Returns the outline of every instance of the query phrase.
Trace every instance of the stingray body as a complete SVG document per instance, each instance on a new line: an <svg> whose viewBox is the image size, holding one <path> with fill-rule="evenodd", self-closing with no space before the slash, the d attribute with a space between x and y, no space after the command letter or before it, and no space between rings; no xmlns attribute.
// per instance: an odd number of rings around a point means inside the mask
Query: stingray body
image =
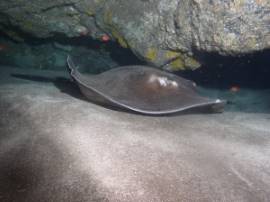
<svg viewBox="0 0 270 202"><path fill-rule="evenodd" d="M211 112L223 112L225 101L217 99L212 99L200 96L197 92L195 83L191 81L167 72L146 66L126 66L120 67L95 75L84 74L80 72L70 57L68 57L67 61L70 71L71 76L77 83L81 91L89 100L115 106L144 114L158 115L174 113L192 109L197 109L206 108L211 110Z"/></svg>

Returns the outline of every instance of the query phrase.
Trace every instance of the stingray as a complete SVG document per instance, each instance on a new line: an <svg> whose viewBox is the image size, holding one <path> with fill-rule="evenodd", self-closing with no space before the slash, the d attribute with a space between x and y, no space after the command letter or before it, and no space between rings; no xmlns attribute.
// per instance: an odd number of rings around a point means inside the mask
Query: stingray
<svg viewBox="0 0 270 202"><path fill-rule="evenodd" d="M195 110L203 108L215 113L219 112L223 112L226 101L218 99L212 99L199 95L198 90L194 82L171 73L147 66L137 65L123 66L112 69L96 75L86 74L80 72L78 66L75 65L70 56L68 56L67 61L72 79L76 82L84 96L90 101L121 108L139 113L151 115L159 115L175 113L193 109Z"/></svg>

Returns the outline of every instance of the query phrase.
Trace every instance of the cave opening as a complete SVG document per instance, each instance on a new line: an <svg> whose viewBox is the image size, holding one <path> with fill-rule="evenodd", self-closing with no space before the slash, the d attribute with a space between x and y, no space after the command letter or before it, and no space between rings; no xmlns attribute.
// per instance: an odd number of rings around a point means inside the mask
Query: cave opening
<svg viewBox="0 0 270 202"><path fill-rule="evenodd" d="M201 54L201 59L203 62L201 67L195 70L180 72L179 74L184 76L195 81L200 85L207 87L212 87L223 89L227 89L233 86L239 86L240 88L263 89L270 89L270 68L269 70L270 62L270 50L262 51L250 54L242 55L237 57L235 56L224 56L214 53Z"/></svg>
<svg viewBox="0 0 270 202"><path fill-rule="evenodd" d="M47 70L66 71L66 56L69 55L79 58L80 63L89 67L87 71L92 74L97 74L118 66L133 65L147 65L144 61L140 60L130 49L123 48L114 41L103 42L100 40L95 40L89 37L84 36L71 38L65 37L60 34L56 34L52 37L44 39L36 38L32 36L24 34L24 41L19 42L13 40L3 33L0 33L0 65L16 66L22 68L47 69ZM199 85L209 88L228 89L234 85L241 88L262 89L266 89L270 88L270 82L269 78L270 72L270 49L258 52L239 56L225 56L215 53L199 53L199 58L202 63L201 67L195 70L187 70L174 73L194 81Z"/></svg>

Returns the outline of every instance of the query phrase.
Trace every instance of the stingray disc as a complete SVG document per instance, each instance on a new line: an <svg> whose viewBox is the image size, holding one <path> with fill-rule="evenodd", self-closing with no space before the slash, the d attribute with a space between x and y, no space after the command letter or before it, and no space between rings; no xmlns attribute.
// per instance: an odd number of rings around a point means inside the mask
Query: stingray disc
<svg viewBox="0 0 270 202"><path fill-rule="evenodd" d="M116 68L97 75L82 74L74 64L70 57L66 59L71 72L71 76L76 82L80 88L81 92L90 100L112 105L127 109L144 114L165 114L174 113L190 109L206 107L211 108L213 112L222 112L225 104L225 101L217 99L212 99L200 96L197 92L195 83L191 81L167 72L146 66L125 66Z"/></svg>

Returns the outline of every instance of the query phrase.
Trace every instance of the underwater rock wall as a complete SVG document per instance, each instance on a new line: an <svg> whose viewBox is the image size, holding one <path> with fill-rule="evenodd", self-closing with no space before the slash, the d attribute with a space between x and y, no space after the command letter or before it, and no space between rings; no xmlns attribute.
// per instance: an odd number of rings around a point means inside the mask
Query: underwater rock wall
<svg viewBox="0 0 270 202"><path fill-rule="evenodd" d="M204 52L216 52L223 55L238 55L270 48L270 2L266 0L221 0L211 1L189 0L140 0L136 1L130 0L36 0L1 0L0 5L0 30L10 37L18 41L23 41L26 34L40 38L48 38L57 36L70 37L89 37L102 40L105 35L116 41L123 47L131 49L135 54L144 60L157 66L161 66L168 63L164 68L171 70L188 69L196 69L201 65L197 53Z"/></svg>
<svg viewBox="0 0 270 202"><path fill-rule="evenodd" d="M79 57L82 64L88 65L87 70L88 72L93 74L108 70L112 68L120 65L118 60L117 62L113 59L113 55L110 53L111 49L117 49L113 47L103 46L103 44L95 43L91 40L76 38L71 39L67 42L63 40L64 41L54 40L41 40L34 38L32 42L28 39L23 43L17 43L5 37L0 37L0 65L9 66L15 66L21 68L26 68L39 69L43 70L48 69L59 71L67 71L66 61L67 55L71 55L75 57ZM125 61L120 61L121 62L125 64ZM118 54L122 53L120 50Z"/></svg>

